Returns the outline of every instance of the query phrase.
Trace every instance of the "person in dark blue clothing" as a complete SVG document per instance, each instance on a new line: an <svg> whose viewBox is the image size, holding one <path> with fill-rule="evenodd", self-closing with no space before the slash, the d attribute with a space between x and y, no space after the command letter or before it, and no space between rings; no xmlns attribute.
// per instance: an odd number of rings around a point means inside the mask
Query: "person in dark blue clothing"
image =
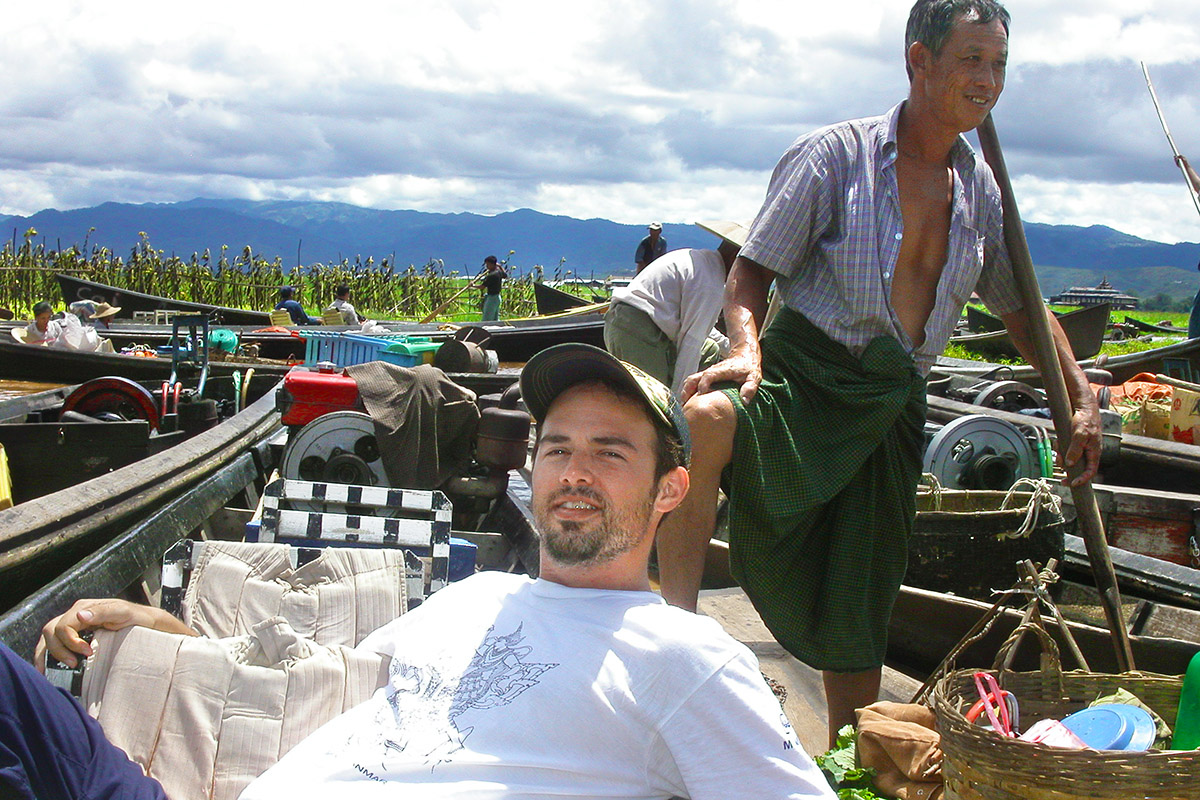
<svg viewBox="0 0 1200 800"><path fill-rule="evenodd" d="M28 663L0 642L0 750L0 797L27 800L46 798L88 798L96 800L167 800L160 783L149 777L121 750L107 741L100 726L68 692L52 685Z"/></svg>
<svg viewBox="0 0 1200 800"><path fill-rule="evenodd" d="M279 290L279 301L275 307L276 310L287 310L294 325L307 325L318 324L318 320L310 317L299 302L295 299L295 289L290 286L282 286Z"/></svg>

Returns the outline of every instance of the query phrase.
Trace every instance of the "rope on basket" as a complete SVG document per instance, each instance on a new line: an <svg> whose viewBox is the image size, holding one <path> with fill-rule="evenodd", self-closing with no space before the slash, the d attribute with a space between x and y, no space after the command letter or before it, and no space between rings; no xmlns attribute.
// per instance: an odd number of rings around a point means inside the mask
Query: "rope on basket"
<svg viewBox="0 0 1200 800"><path fill-rule="evenodd" d="M1061 518L1061 498L1054 493L1045 479L1020 478L1010 487L1001 505L1001 510L1007 510L1011 501L1020 488L1029 487L1032 491L1031 496L1025 508L1025 516L1021 524L1016 530L999 534L1007 538L1019 538L1027 536L1037 527L1044 506L1047 512Z"/></svg>
<svg viewBox="0 0 1200 800"><path fill-rule="evenodd" d="M932 473L922 473L917 485L927 487L933 501L933 508L929 510L936 512L941 511L943 488L937 476Z"/></svg>

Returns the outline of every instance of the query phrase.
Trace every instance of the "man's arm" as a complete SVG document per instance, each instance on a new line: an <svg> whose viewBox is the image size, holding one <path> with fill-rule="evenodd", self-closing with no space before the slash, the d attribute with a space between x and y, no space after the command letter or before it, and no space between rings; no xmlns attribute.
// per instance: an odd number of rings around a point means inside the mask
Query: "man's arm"
<svg viewBox="0 0 1200 800"><path fill-rule="evenodd" d="M759 333L767 308L767 291L774 276L770 270L740 255L735 261L726 282L724 314L730 345L730 356L706 370L688 377L683 384L682 399L685 403L690 396L709 392L716 383L731 381L740 384L740 392L743 402L750 402L756 394L761 378L761 351L759 345Z"/></svg>
<svg viewBox="0 0 1200 800"><path fill-rule="evenodd" d="M1068 470L1083 458L1083 466L1080 474L1064 482L1071 486L1079 486L1091 480L1098 470L1101 445L1101 427L1098 402L1084 374L1077 364L1066 336L1058 322L1045 306L1039 304L1038 309L1048 317L1063 376L1073 411L1071 423L1072 437L1064 455L1062 442L1059 446L1060 464ZM1030 321L1023 310L1001 316L1015 346L1024 358L1040 372L1045 372L1035 356Z"/></svg>
<svg viewBox="0 0 1200 800"><path fill-rule="evenodd" d="M65 613L50 620L42 629L42 635L35 647L34 663L40 671L44 668L44 658L46 654L72 667L76 666L78 655L89 656L93 654L91 645L80 636L81 632L97 629L118 630L128 627L140 626L171 633L195 636L201 635L164 610L115 598L79 600Z"/></svg>
<svg viewBox="0 0 1200 800"><path fill-rule="evenodd" d="M1184 168L1192 188L1193 192L1200 194L1200 177L1192 167L1185 156L1179 154L1175 159L1177 165L1182 165Z"/></svg>

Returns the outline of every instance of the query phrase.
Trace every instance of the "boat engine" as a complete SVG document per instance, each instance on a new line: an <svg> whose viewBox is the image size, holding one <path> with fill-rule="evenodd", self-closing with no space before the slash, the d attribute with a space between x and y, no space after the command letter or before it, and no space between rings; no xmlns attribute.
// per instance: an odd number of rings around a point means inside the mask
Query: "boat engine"
<svg viewBox="0 0 1200 800"><path fill-rule="evenodd" d="M923 464L923 471L934 475L943 487L955 489L981 489L1007 491L1017 479L1042 477L1043 465L1038 446L1032 443L1016 426L1002 419L981 414L961 417L939 428L927 429L927 442Z"/></svg>
<svg viewBox="0 0 1200 800"><path fill-rule="evenodd" d="M316 371L291 370L277 393L276 403L290 432L279 467L284 479L382 486L389 485L371 418L366 414L354 379L329 365L321 365ZM493 500L506 492L509 472L526 464L531 420L526 412L517 408L519 389L516 383L501 395L483 395L476 400L481 410L471 458L466 467L437 487L452 500L456 528L472 528L489 510Z"/></svg>

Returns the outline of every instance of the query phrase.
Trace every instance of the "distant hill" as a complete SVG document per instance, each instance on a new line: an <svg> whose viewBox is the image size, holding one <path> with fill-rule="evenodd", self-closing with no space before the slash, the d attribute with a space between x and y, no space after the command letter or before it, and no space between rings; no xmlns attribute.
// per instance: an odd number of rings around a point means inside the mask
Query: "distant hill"
<svg viewBox="0 0 1200 800"><path fill-rule="evenodd" d="M234 254L248 245L267 258L281 257L285 266L373 258L378 265L384 258L403 266L441 259L448 268L472 273L489 253L503 258L513 249L512 263L526 269L540 264L548 277L571 275L587 278L632 273L634 249L645 234L644 225L625 225L602 219L583 220L522 209L493 216L379 210L329 202L219 200L201 198L170 204L108 204L67 211L45 210L28 217L0 217L1 230L17 239L32 225L49 248L89 242L122 254L138 242L138 232L146 232L153 247L185 258L208 247L215 256L223 244ZM1026 224L1026 232L1044 294L1050 295L1073 285L1094 285L1106 276L1118 289L1144 297L1163 292L1177 298L1195 293L1200 243L1167 244L1140 239L1103 226L1082 227ZM693 225L666 223L663 232L671 247L712 247L716 238Z"/></svg>

